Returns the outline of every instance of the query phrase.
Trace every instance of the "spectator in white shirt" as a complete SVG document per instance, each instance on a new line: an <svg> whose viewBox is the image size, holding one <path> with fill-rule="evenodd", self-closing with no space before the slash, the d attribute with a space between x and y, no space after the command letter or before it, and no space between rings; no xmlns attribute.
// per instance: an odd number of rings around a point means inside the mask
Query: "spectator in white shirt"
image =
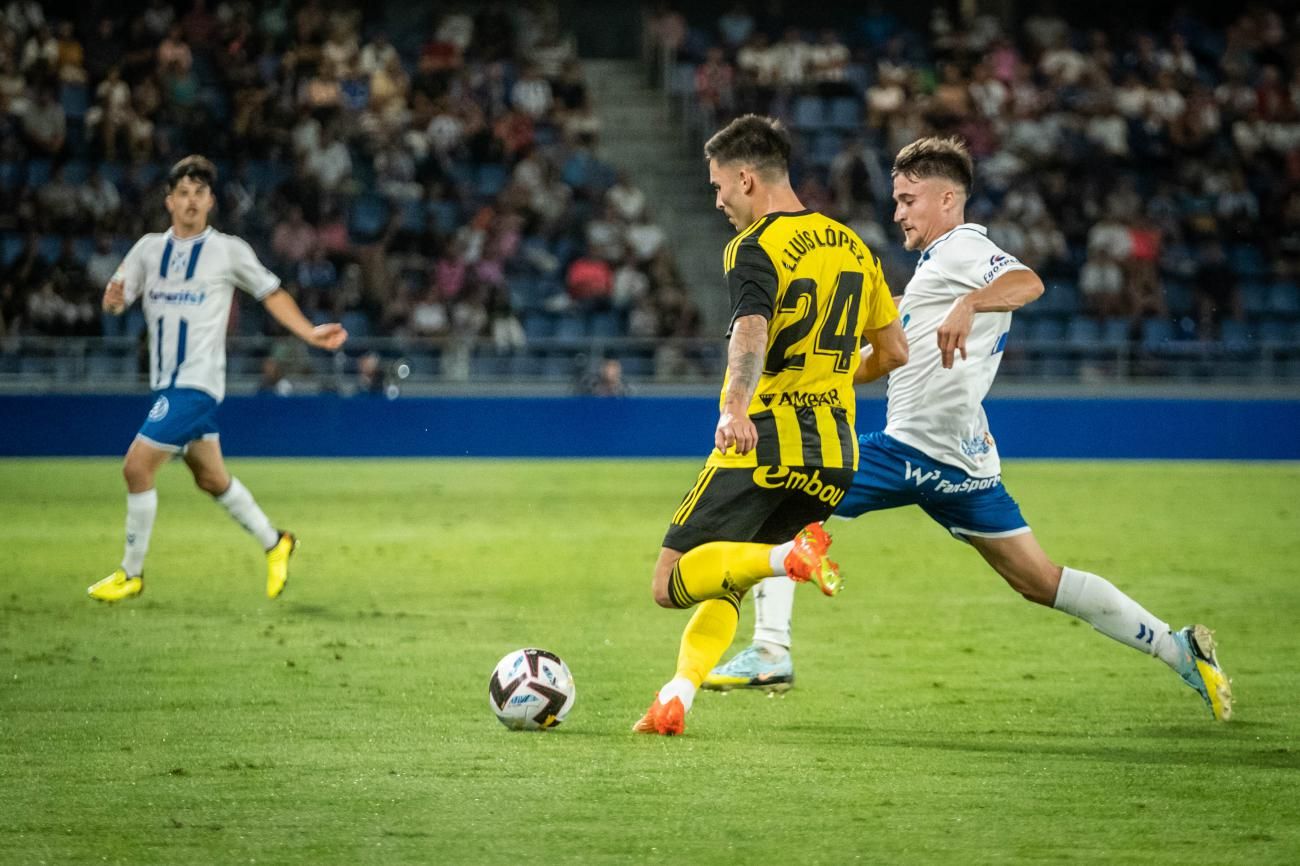
<svg viewBox="0 0 1300 866"><path fill-rule="evenodd" d="M515 83L511 91L511 106L535 119L540 119L547 115L553 105L553 97L551 87L548 81L540 76L536 67L531 65L525 68L521 76Z"/></svg>

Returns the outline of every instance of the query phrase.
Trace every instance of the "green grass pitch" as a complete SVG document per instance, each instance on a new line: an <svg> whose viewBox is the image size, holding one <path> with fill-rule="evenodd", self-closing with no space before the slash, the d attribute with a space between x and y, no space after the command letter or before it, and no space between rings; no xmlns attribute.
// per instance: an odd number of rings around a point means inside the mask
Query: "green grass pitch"
<svg viewBox="0 0 1300 866"><path fill-rule="evenodd" d="M1237 718L1224 726L1163 666L1058 613L1027 604L917 509L898 510L832 526L849 586L836 600L802 587L795 616L797 687L786 697L701 694L681 739L636 737L628 729L672 670L685 613L655 608L648 580L666 522L699 468L693 461L235 461L231 464L277 524L297 531L302 541L284 598L267 602L258 547L173 464L160 477L160 506L143 597L118 606L95 605L83 592L119 560L125 497L116 460L0 461L0 864L719 863L1297 863L1300 853L1300 466L1293 464L1010 462L1005 478L1053 559L1103 574L1174 626L1198 620L1215 627L1238 700ZM570 664L579 687L576 705L562 729L540 734L506 732L488 710L487 679L499 656L527 644L552 649Z"/></svg>

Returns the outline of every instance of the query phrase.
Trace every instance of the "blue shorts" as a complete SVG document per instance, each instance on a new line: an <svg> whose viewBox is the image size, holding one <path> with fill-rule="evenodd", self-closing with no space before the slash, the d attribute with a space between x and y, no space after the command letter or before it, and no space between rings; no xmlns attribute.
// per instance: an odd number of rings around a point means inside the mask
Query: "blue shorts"
<svg viewBox="0 0 1300 866"><path fill-rule="evenodd" d="M162 450L174 452L182 451L190 442L201 439L215 439L219 435L215 416L219 404L212 396L201 390L189 388L168 388L154 393L155 401L137 435L151 445Z"/></svg>
<svg viewBox="0 0 1300 866"><path fill-rule="evenodd" d="M972 536L996 538L1030 531L1017 504L1002 484L1000 475L987 478L975 478L950 465L938 462L918 450L880 432L860 436L860 460L851 487L835 512L835 517L852 518L869 512L916 504L960 541Z"/></svg>

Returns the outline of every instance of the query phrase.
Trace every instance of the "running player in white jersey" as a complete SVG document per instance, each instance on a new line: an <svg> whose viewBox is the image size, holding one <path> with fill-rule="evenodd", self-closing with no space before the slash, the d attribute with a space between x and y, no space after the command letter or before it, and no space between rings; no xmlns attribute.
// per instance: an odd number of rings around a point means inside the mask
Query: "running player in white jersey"
<svg viewBox="0 0 1300 866"><path fill-rule="evenodd" d="M143 563L157 511L156 473L171 457L181 454L200 488L213 496L265 549L268 563L267 596L274 599L283 591L288 575L288 561L297 543L292 533L276 530L243 484L228 473L223 460L214 416L225 391L225 334L236 287L254 296L289 331L313 347L336 351L348 337L338 323L314 326L246 242L208 227L207 218L214 204L215 166L203 156L189 156L177 163L168 174L165 204L173 220L168 232L146 235L135 244L104 291L103 308L118 315L139 298L148 323L150 380L154 396L153 406L126 454L123 471L128 490L125 553L119 568L87 589L90 597L111 603L133 597L143 592Z"/></svg>
<svg viewBox="0 0 1300 866"><path fill-rule="evenodd" d="M834 514L846 518L905 505L917 505L959 540L970 543L1010 586L1029 600L1081 618L1106 636L1164 661L1202 696L1216 719L1228 720L1233 706L1229 682L1217 663L1213 634L1201 624L1174 631L1101 576L1054 563L1045 554L1001 481L999 456L981 404L995 377L1009 331L1012 311L1040 297L1044 287L1034 272L995 245L982 226L964 222L964 208L973 180L973 165L965 146L955 139L923 138L900 151L893 166L895 219L903 231L907 250L921 251L916 271L902 295L899 311L908 340L910 361L889 375L886 430L860 436L860 463L850 490ZM794 682L789 651L794 582L778 576L761 582L755 595L755 643L707 676L703 687L786 689Z"/></svg>

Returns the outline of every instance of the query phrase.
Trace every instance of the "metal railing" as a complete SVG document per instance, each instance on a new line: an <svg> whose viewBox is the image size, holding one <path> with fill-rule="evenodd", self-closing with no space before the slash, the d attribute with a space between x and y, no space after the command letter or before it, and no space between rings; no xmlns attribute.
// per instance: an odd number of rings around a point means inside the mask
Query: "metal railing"
<svg viewBox="0 0 1300 866"><path fill-rule="evenodd" d="M608 358L620 361L623 379L635 390L717 388L725 368L726 344L720 339L555 338L530 341L525 347L505 349L486 339L359 338L350 340L342 352L329 353L313 350L293 338L237 337L227 343L227 382L231 393L248 393L263 388L283 393L352 392L368 388L413 393L444 390L581 390ZM1129 382L1248 384L1300 390L1300 343L1256 343L1239 345L1216 342L1173 341L1157 344L1096 345L1054 341L1018 340L1007 346L999 382L1122 385ZM11 392L128 392L149 389L147 350L142 339L22 336L0 341L0 390Z"/></svg>

